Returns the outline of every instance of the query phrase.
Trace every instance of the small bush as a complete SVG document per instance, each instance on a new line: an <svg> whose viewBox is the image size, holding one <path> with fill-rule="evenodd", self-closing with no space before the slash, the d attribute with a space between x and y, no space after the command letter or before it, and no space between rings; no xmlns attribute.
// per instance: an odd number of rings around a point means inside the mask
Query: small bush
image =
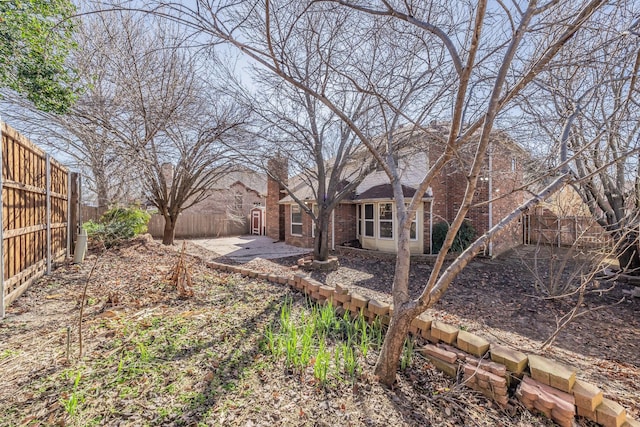
<svg viewBox="0 0 640 427"><path fill-rule="evenodd" d="M83 226L90 238L104 243L106 247L110 247L124 240L130 239L139 234L146 232L150 216L146 211L136 208L129 208L117 207L109 210L96 222L92 221L85 222Z"/></svg>
<svg viewBox="0 0 640 427"><path fill-rule="evenodd" d="M464 251L476 238L476 231L470 221L465 220L456 234L452 245L449 252L456 252L456 253ZM433 226L433 247L434 253L439 253L441 249L449 229L449 226L447 222L439 222Z"/></svg>

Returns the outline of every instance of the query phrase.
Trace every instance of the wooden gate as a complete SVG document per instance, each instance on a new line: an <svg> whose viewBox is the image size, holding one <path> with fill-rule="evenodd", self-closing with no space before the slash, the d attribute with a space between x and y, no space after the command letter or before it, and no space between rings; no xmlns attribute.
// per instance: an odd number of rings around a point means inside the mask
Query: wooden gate
<svg viewBox="0 0 640 427"><path fill-rule="evenodd" d="M0 218L0 284L1 291L0 318L4 317L6 307L10 304L35 280L51 270L52 263L68 254L70 246L68 230L69 214L69 174L66 168L13 129L2 122L0 129L2 148L0 152L0 200L2 207L2 214Z"/></svg>

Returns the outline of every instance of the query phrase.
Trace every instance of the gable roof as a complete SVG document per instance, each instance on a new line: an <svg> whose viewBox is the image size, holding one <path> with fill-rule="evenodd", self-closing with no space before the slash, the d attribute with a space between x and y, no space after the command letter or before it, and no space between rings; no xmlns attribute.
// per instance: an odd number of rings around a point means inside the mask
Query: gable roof
<svg viewBox="0 0 640 427"><path fill-rule="evenodd" d="M391 184L387 183L374 186L369 188L365 191L361 193L356 195L352 200L357 201L372 200L387 199L393 199L393 189ZM413 197L416 191L416 188L405 185L402 185L403 195L407 198ZM423 198L430 198L431 194L430 189L428 189Z"/></svg>
<svg viewBox="0 0 640 427"><path fill-rule="evenodd" d="M220 177L210 188L214 190L226 190L239 183L243 185L248 189L256 192L261 196L266 196L267 192L267 178L266 174L258 172L246 167L240 167L236 170L233 170Z"/></svg>
<svg viewBox="0 0 640 427"><path fill-rule="evenodd" d="M410 126L401 126L394 133L394 145L398 153L397 166L405 197L412 197L416 189L424 178L430 167L430 151L439 144L444 144L448 128L446 124L433 123L426 129L417 130ZM348 200L393 199L393 192L385 171L377 170L365 177L355 190L354 195ZM300 174L289 178L289 188L299 200L315 200L315 191L309 184L309 177ZM492 141L503 147L508 151L514 151L520 154L527 152L510 138L506 132L497 129L491 133ZM351 160L354 168L360 167L362 163L362 156L370 156L367 149L363 147L355 152ZM470 155L474 155L477 142L473 143L473 138L470 143L461 148L458 154L468 151ZM295 202L291 195L287 195L279 202L286 204ZM425 194L425 198L433 197L430 187ZM384 145L382 136L380 145ZM505 150L500 150L496 153L501 153Z"/></svg>

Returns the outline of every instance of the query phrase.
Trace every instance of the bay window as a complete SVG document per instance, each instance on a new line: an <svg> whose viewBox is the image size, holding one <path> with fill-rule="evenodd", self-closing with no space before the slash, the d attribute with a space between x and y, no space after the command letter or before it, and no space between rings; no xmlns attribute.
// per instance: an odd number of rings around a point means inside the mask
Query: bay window
<svg viewBox="0 0 640 427"><path fill-rule="evenodd" d="M299 205L295 204L291 204L291 235L302 236L302 211Z"/></svg>
<svg viewBox="0 0 640 427"><path fill-rule="evenodd" d="M393 239L393 203L380 203L379 206L379 238L384 239Z"/></svg>

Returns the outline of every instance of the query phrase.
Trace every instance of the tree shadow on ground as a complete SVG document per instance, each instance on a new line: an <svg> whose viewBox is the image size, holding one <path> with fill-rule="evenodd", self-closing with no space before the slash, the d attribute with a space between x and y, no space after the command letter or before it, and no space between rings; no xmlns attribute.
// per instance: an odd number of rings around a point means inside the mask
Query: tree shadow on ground
<svg viewBox="0 0 640 427"><path fill-rule="evenodd" d="M230 390L235 389L242 377L244 370L254 365L257 356L261 351L258 345L247 345L242 341L249 337L262 337L264 333L264 325L277 320L280 308L289 295L284 292L280 297L273 299L257 313L243 319L232 327L225 326L223 335L217 335L213 330L211 339L185 346L171 356L168 360L177 361L190 358L199 353L210 351L217 357L204 359L211 364L210 368L211 376L200 383L204 386L185 403L185 409L177 420L172 420L176 425L195 425L204 421L210 409L216 406L222 396L218 389ZM220 351L223 346L225 354L220 356ZM203 301L202 305L207 305L207 301Z"/></svg>
<svg viewBox="0 0 640 427"><path fill-rule="evenodd" d="M576 306L576 296L560 299L546 299L534 288L537 278L524 263L532 260L531 248L525 247L521 252L511 251L496 259L479 258L471 262L454 281L442 298L433 309L466 327L472 325L474 329L492 328L520 335L541 344L554 332L557 326L556 320ZM585 296L583 310L604 306L612 307L596 310L575 320L559 335L554 345L565 350L640 367L640 298L632 298L627 295L633 289L633 285L622 283L594 283L600 289L594 289ZM314 271L310 273L315 279L330 285L340 284L366 296L391 302L391 294L395 261L341 256L339 269L331 272ZM421 293L428 279L431 269L429 265L412 263L409 282L410 294L414 297ZM549 277L550 273L541 266L540 277ZM569 259L567 269L574 268L577 260ZM625 297L625 301L617 305L610 306Z"/></svg>

